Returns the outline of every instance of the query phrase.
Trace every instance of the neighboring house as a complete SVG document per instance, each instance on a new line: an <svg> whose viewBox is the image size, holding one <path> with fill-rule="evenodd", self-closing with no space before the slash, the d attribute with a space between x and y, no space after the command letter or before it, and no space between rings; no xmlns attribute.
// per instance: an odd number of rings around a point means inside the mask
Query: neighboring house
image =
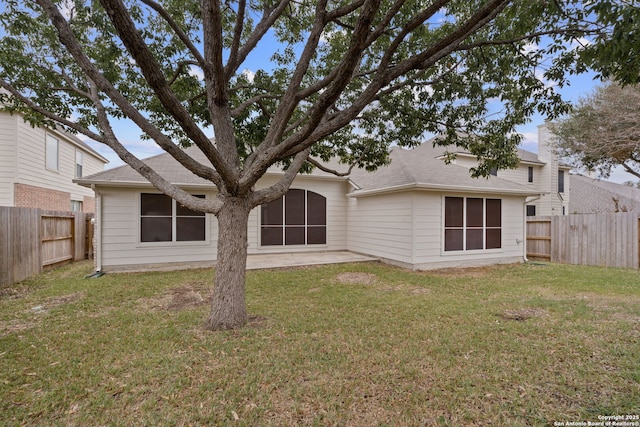
<svg viewBox="0 0 640 427"><path fill-rule="evenodd" d="M446 165L442 159L443 149L426 143L411 150L394 148L391 153L391 164L371 173L358 169L348 177L339 177L316 170L311 174L298 176L284 197L252 210L249 220L248 254L346 250L374 256L386 262L414 269L520 262L525 258L525 215L529 204L542 202L544 193L541 182L549 165L528 152L519 170L502 172L489 178L471 179L464 155L459 156L454 164ZM217 221L213 215L193 212L160 193L130 167L124 166L75 180L78 184L95 188L97 197L96 268L104 272L137 270L153 268L182 268L212 266L216 261ZM194 195L207 198L216 197L216 187L181 167L168 153L144 160L149 166L162 172L164 177ZM273 185L283 173L271 168L258 183L257 188ZM186 149L196 160L205 161L201 152L194 147ZM529 182L530 165L534 167L534 182Z"/></svg>
<svg viewBox="0 0 640 427"><path fill-rule="evenodd" d="M538 130L538 154L521 149L517 150L520 160L520 164L516 169L500 170L492 172L495 176L521 184L534 191L538 192L541 196L535 199L531 199L527 204L526 211L527 216L566 215L570 213L569 205L570 201L570 166L560 163L555 152L554 138L546 125L539 125ZM476 156L455 149L450 152L457 154L453 163L470 168L477 164Z"/></svg>
<svg viewBox="0 0 640 427"><path fill-rule="evenodd" d="M627 212L640 210L640 189L619 184L600 180L580 175L571 175L571 198L568 211L572 214L580 214L614 212Z"/></svg>
<svg viewBox="0 0 640 427"><path fill-rule="evenodd" d="M35 207L48 210L93 212L95 204L93 189L81 187L71 180L102 171L108 160L76 137L65 132L32 126L24 121L22 115L0 112L0 206Z"/></svg>

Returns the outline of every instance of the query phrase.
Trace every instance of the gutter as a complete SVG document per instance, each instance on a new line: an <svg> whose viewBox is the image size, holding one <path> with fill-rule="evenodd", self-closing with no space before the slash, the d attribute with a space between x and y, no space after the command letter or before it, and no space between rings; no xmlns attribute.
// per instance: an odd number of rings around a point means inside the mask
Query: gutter
<svg viewBox="0 0 640 427"><path fill-rule="evenodd" d="M348 194L347 197L356 197L385 194L402 191L419 190L444 192L442 191L480 194L493 194L521 196L529 197L535 195L539 197L540 193L531 191L482 187L475 187L416 183L412 183L361 191L356 191Z"/></svg>

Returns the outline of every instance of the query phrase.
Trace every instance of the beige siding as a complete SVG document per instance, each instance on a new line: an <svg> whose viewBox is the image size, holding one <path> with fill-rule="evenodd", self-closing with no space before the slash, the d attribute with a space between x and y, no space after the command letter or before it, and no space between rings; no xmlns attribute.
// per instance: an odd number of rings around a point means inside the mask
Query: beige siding
<svg viewBox="0 0 640 427"><path fill-rule="evenodd" d="M314 251L331 251L347 249L347 200L346 196L348 185L345 180L314 178L302 175L296 178L290 188L295 189L304 189L312 191L325 197L327 205L327 245L291 246L261 246L259 233L260 227L260 208L253 209L249 218L248 238L249 242L248 250L249 254L287 252ZM276 183L277 176L265 176L256 187L263 188Z"/></svg>
<svg viewBox="0 0 640 427"><path fill-rule="evenodd" d="M500 178L514 182L527 187L533 190L541 191L543 188L541 177L541 172L542 168L541 165L535 165L521 164L515 169L511 169L499 170L496 175ZM533 183L528 183L528 168L533 166Z"/></svg>
<svg viewBox="0 0 640 427"><path fill-rule="evenodd" d="M88 176L103 171L105 165L103 161L76 146L72 151L72 175L75 179L75 169L76 165L75 160L75 154L77 150L83 151L83 176ZM71 185L71 199L82 201L84 196L90 197L94 197L93 191L85 187L75 184Z"/></svg>
<svg viewBox="0 0 640 427"><path fill-rule="evenodd" d="M150 189L124 189L106 188L100 190L101 196L102 221L101 225L102 265L102 270L107 272L128 265L137 265L171 263L181 263L211 261L216 260L217 228L217 221L213 215L207 214L208 237L209 241L201 243L139 243L139 201L141 192L156 192ZM207 193L200 190L192 190L193 193L204 194L208 197L213 197L213 193Z"/></svg>
<svg viewBox="0 0 640 427"><path fill-rule="evenodd" d="M69 193L74 200L83 200L83 196L94 197L93 190L73 184L72 180L75 176L75 155L77 146L56 132L51 132L59 141L59 171L50 170L45 167L45 143L47 131L40 128L34 128L20 119L17 123L18 152L17 171L17 182L38 187L57 190ZM103 170L102 162L85 151L84 162L87 166L85 175Z"/></svg>
<svg viewBox="0 0 640 427"><path fill-rule="evenodd" d="M12 116L7 113L0 112L0 206L14 206L14 189L15 175L16 151L15 144L17 136L16 131L16 116Z"/></svg>
<svg viewBox="0 0 640 427"><path fill-rule="evenodd" d="M480 251L471 251L453 254L444 252L443 237L443 211L444 195L440 193L420 192L407 192L398 194L359 198L351 200L349 240L349 250L379 257L397 264L414 269L427 269L447 267L457 267L501 263L521 262L524 256L523 229L523 198L516 197L492 196L502 199L502 248L498 250ZM450 196L464 197L464 194L446 194Z"/></svg>
<svg viewBox="0 0 640 427"><path fill-rule="evenodd" d="M557 156L555 152L555 138L545 124L538 126L538 142L539 156L540 160L546 163L541 172L541 180L544 191L549 193L536 202L537 207L536 212L537 215L563 215L563 205L565 208L565 214L568 214L570 183L569 171L565 170L564 176L565 182L565 193L558 193L558 176L559 164Z"/></svg>
<svg viewBox="0 0 640 427"><path fill-rule="evenodd" d="M128 266L133 266L137 269L164 264L179 267L180 263L188 265L213 263L217 257L217 221L214 215L207 214L208 243L139 243L139 193L156 191L148 189L114 188L103 188L99 191L101 195L102 223L101 237L102 255L102 271L124 270ZM346 182L337 180L311 179L302 177L295 180L291 188L301 188L313 191L327 198L327 245L259 247L259 208L254 209L250 214L248 230L249 254L264 253L311 251L326 250L346 250L347 245ZM204 194L208 197L215 197L215 192L205 192L200 189L186 189L191 193ZM262 188L275 182L274 178L267 177L257 186Z"/></svg>
<svg viewBox="0 0 640 427"><path fill-rule="evenodd" d="M355 252L362 253L383 258L387 260L403 264L413 264L413 197L411 193L398 193L394 194L349 199L349 212L348 249Z"/></svg>

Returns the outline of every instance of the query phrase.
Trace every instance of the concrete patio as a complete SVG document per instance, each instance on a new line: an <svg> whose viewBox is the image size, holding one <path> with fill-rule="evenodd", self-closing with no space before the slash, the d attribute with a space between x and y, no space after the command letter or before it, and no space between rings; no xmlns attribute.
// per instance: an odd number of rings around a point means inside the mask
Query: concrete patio
<svg viewBox="0 0 640 427"><path fill-rule="evenodd" d="M249 255L247 259L247 269L250 270L272 268L278 268L314 265L344 263L377 261L377 258L345 251L328 251L326 252L285 253L283 254L271 254Z"/></svg>

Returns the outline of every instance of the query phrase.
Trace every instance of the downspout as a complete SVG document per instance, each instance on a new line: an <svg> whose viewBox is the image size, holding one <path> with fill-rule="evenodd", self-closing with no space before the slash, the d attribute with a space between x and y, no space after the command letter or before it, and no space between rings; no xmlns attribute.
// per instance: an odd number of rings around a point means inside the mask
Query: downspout
<svg viewBox="0 0 640 427"><path fill-rule="evenodd" d="M92 184L91 187L96 195L96 214L95 219L96 219L94 236L96 240L96 271L95 275L102 275L102 219L102 194L96 189L95 184Z"/></svg>
<svg viewBox="0 0 640 427"><path fill-rule="evenodd" d="M527 222L526 207L528 203L534 202L540 199L544 195L539 195L531 199L524 198L523 207L523 244L523 260L525 263L529 262L527 255Z"/></svg>

